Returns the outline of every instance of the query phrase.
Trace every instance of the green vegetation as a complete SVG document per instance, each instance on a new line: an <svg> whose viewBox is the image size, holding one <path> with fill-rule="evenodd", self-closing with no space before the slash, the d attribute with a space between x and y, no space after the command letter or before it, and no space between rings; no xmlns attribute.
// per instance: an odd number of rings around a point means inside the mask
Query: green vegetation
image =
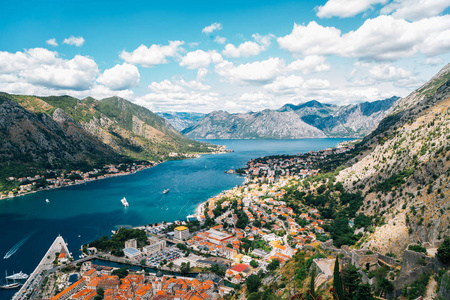
<svg viewBox="0 0 450 300"><path fill-rule="evenodd" d="M250 275L246 280L246 284L248 293L250 294L258 291L259 288L261 284L260 277L257 275Z"/></svg>
<svg viewBox="0 0 450 300"><path fill-rule="evenodd" d="M405 287L403 290L403 295L404 295L410 300L412 300L424 295L431 275L430 273L426 273L428 274L424 274L417 280L410 285Z"/></svg>
<svg viewBox="0 0 450 300"><path fill-rule="evenodd" d="M414 169L406 169L401 172L390 177L378 184L373 188L374 191L389 192L395 187L398 187L404 184L407 180L404 180L414 173Z"/></svg>
<svg viewBox="0 0 450 300"><path fill-rule="evenodd" d="M147 240L147 236L143 230L135 229L128 229L122 228L117 231L117 233L113 235L110 240L107 236L104 236L98 240L95 240L88 244L91 247L95 247L101 251L111 251L112 254L118 254L124 248L124 244L126 240L132 239L136 239L139 248L145 246Z"/></svg>
<svg viewBox="0 0 450 300"><path fill-rule="evenodd" d="M128 276L129 272L127 267L123 267L125 268L121 268L113 270L112 275L116 275L120 278L126 278L124 277Z"/></svg>
<svg viewBox="0 0 450 300"><path fill-rule="evenodd" d="M438 249L437 252L437 257L443 262L448 265L450 265L450 237L446 236L448 237L445 237L444 241Z"/></svg>
<svg viewBox="0 0 450 300"><path fill-rule="evenodd" d="M409 245L408 248L408 250L414 251L416 252L425 253L427 252L426 248L420 245Z"/></svg>

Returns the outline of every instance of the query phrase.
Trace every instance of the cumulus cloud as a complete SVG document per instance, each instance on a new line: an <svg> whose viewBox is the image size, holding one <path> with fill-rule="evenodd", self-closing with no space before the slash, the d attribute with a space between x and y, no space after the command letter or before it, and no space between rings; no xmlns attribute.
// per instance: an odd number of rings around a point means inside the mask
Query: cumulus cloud
<svg viewBox="0 0 450 300"><path fill-rule="evenodd" d="M221 44L225 44L227 39L225 37L217 36L216 36L214 40L216 43Z"/></svg>
<svg viewBox="0 0 450 300"><path fill-rule="evenodd" d="M312 55L328 55L332 54L344 57L358 58L368 60L394 60L406 57L410 57L420 52L428 56L435 56L450 50L450 15L446 15L424 19L414 22L410 22L390 16L380 16L376 18L367 20L357 30L341 35L341 31L334 27L324 27L313 21L306 26L294 24L293 31L288 35L277 39L280 47L295 54Z"/></svg>
<svg viewBox="0 0 450 300"><path fill-rule="evenodd" d="M384 4L389 0L356 0L358 1L350 0L328 0L325 5L316 7L317 16L321 18L342 17L340 18L352 17L367 10L372 8L375 4Z"/></svg>
<svg viewBox="0 0 450 300"><path fill-rule="evenodd" d="M46 42L47 44L55 47L58 46L58 43L57 43L55 38L50 38L52 39L46 40Z"/></svg>
<svg viewBox="0 0 450 300"><path fill-rule="evenodd" d="M307 89L313 90L320 89L320 90L327 89L331 86L329 81L324 79L310 79L306 81L305 81L303 85L304 88Z"/></svg>
<svg viewBox="0 0 450 300"><path fill-rule="evenodd" d="M185 92L187 88L192 90L201 91L205 91L210 89L211 87L198 81L192 80L194 81L189 81L181 80L173 82L167 79L160 82L153 82L147 87L155 93L172 93Z"/></svg>
<svg viewBox="0 0 450 300"><path fill-rule="evenodd" d="M279 94L298 94L303 86L304 80L301 76L291 75L287 77L285 76L280 76L276 78L273 82L264 86L265 89L271 92Z"/></svg>
<svg viewBox="0 0 450 300"><path fill-rule="evenodd" d="M192 69L203 68L208 67L210 63L218 63L223 61L222 56L214 50L208 52L201 50L198 50L187 53L182 59L179 65L188 69Z"/></svg>
<svg viewBox="0 0 450 300"><path fill-rule="evenodd" d="M266 60L262 61L256 61L251 63L243 64L236 66L232 63L228 61L225 61L216 65L215 70L219 75L229 79L232 82L237 82L251 84L264 84L269 82L273 80L285 67L284 60L278 58L270 58Z"/></svg>
<svg viewBox="0 0 450 300"><path fill-rule="evenodd" d="M388 14L392 13L392 16L398 18L403 18L409 20L418 20L438 15L450 6L450 0L419 0L421 1L413 0L395 0L380 10L382 14Z"/></svg>
<svg viewBox="0 0 450 300"><path fill-rule="evenodd" d="M120 57L126 62L132 64L138 64L144 67L149 68L153 67L160 64L164 64L168 62L166 58L177 56L179 52L183 50L180 46L185 42L181 41L169 41L169 45L163 46L154 44L149 47L142 45L140 46L131 53L124 50L120 53Z"/></svg>
<svg viewBox="0 0 450 300"><path fill-rule="evenodd" d="M413 75L412 73L400 67L397 68L389 64L378 64L374 66L369 70L369 72L370 76L376 80L390 81L395 80L404 79L412 77Z"/></svg>
<svg viewBox="0 0 450 300"><path fill-rule="evenodd" d="M288 65L288 69L292 70L293 71L300 71L304 74L311 74L309 73L328 71L330 70L330 65L325 63L325 56L312 55L311 56L307 56L303 59L299 59L295 61Z"/></svg>
<svg viewBox="0 0 450 300"><path fill-rule="evenodd" d="M213 31L220 30L222 29L222 25L223 24L219 23L216 22L212 24L203 28L202 31L202 33L209 34L213 32Z"/></svg>
<svg viewBox="0 0 450 300"><path fill-rule="evenodd" d="M270 40L272 36L270 35L264 36L257 34L252 35L255 41L247 41L241 44L237 47L230 43L226 45L224 50L223 50L222 54L226 56L235 58L240 57L245 57L257 55L262 52L266 50L270 45Z"/></svg>
<svg viewBox="0 0 450 300"><path fill-rule="evenodd" d="M60 89L86 90L93 84L98 73L98 67L93 59L83 56L77 55L72 59L68 60L58 57L57 53L43 48L35 48L19 52L13 53L5 52L0 52L0 73L9 73L15 75L19 81L50 88Z"/></svg>
<svg viewBox="0 0 450 300"><path fill-rule="evenodd" d="M113 90L121 90L128 89L132 87L137 86L139 83L140 78L140 74L137 67L133 65L126 63L118 64L111 68L104 71L102 75L100 75L96 82L98 82Z"/></svg>
<svg viewBox="0 0 450 300"><path fill-rule="evenodd" d="M83 45L85 41L83 37L78 37L70 36L69 38L65 38L63 41L64 44L72 45L76 45L74 46L79 47Z"/></svg>

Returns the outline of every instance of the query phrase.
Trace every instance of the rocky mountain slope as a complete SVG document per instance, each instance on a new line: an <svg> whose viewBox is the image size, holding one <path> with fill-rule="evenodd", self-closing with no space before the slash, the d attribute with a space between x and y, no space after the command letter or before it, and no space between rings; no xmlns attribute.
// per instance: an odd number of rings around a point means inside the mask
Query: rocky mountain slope
<svg viewBox="0 0 450 300"><path fill-rule="evenodd" d="M364 204L361 212L374 216L383 215L385 224L377 228L375 232L365 238L364 245L385 253L402 251L407 244L420 242L435 245L447 235L450 224L450 76L450 65L446 65L439 73L423 86L398 102L392 113L382 120L376 130L366 137L360 145L361 152L359 156L353 159L351 166L341 171L337 179L342 182L347 189L355 191L361 190L365 195Z"/></svg>
<svg viewBox="0 0 450 300"><path fill-rule="evenodd" d="M173 127L179 131L181 131L187 128L192 126L203 118L206 114L202 113L178 112L156 112L157 115L164 118L169 121L169 122Z"/></svg>
<svg viewBox="0 0 450 300"><path fill-rule="evenodd" d="M317 101L311 101L298 105L288 104L277 110L266 110L259 112L232 114L222 111L216 111L209 114L193 126L182 131L188 137L200 139L226 139L233 138L240 139L263 138L288 139L303 138L342 137L362 137L373 129L399 98L393 97L384 100L341 106L321 103Z"/></svg>
<svg viewBox="0 0 450 300"><path fill-rule="evenodd" d="M67 166L80 167L110 162L115 163L125 161L124 157L85 131L81 126L62 110L58 108L54 110L52 114L35 114L25 109L15 102L0 95L0 162L2 173L12 176L26 169L41 166L47 168L59 168Z"/></svg>
<svg viewBox="0 0 450 300"><path fill-rule="evenodd" d="M215 148L210 145L190 140L175 129L164 119L154 114L150 111L121 98L115 97L104 99L100 101L90 98L80 100L69 96L43 97L13 95L2 93L0 97L0 125L1 143L0 164L2 172L10 165L14 165L16 170L28 166L34 166L38 168L69 168L79 165L91 166L103 163L113 163L132 159L152 161L164 160L174 157L185 157L200 152L212 152Z"/></svg>

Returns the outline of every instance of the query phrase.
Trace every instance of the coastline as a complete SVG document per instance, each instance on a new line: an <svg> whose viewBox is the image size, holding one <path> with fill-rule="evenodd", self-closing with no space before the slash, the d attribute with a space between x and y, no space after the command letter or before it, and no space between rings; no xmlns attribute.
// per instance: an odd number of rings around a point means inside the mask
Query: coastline
<svg viewBox="0 0 450 300"><path fill-rule="evenodd" d="M87 180L83 180L79 182L76 181L72 183L64 185L59 186L47 187L40 190L27 191L13 196L6 195L0 195L0 200L7 200L24 196L40 192L69 187L78 185L85 184L96 181L110 178L114 177L132 175L144 170L152 168L158 165L170 161L174 161L170 159L160 162L147 162L151 165L145 166L137 170L134 170L129 172L111 173L106 174L99 178L94 178ZM195 159L201 157L202 155L225 154L233 151L231 150L226 150L224 147L221 152L196 153L190 157L185 157L178 160L191 159Z"/></svg>

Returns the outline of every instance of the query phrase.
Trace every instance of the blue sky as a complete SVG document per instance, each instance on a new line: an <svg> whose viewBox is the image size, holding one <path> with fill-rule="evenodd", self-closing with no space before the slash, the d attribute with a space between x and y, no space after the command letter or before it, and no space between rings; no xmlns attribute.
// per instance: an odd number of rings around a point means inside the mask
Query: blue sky
<svg viewBox="0 0 450 300"><path fill-rule="evenodd" d="M448 62L450 57L450 0L375 0L279 1L18 1L1 3L0 20L0 91L17 94L50 95L68 94L80 98L92 96L98 99L118 95L155 111L191 111L208 112L219 109L236 112L280 107L286 103L299 103L315 99L327 103L344 104L381 99L395 95L404 96L425 82Z"/></svg>

